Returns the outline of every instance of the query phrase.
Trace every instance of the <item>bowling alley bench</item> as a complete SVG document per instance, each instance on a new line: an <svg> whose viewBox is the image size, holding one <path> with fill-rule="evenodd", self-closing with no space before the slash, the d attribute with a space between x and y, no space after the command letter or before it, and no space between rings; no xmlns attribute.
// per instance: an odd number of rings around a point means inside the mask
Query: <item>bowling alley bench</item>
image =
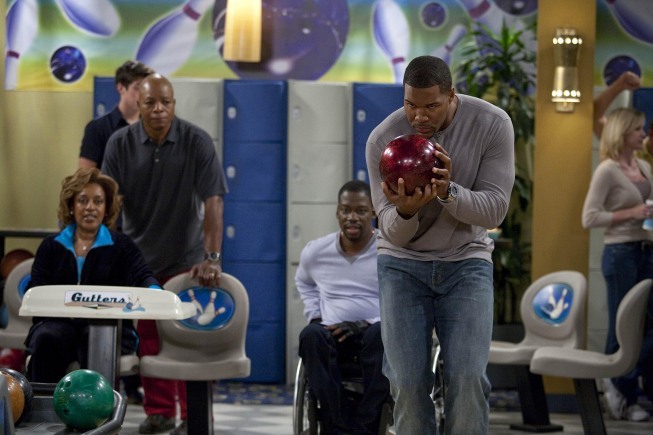
<svg viewBox="0 0 653 435"><path fill-rule="evenodd" d="M97 428L83 433L88 435L117 434L122 426L126 409L126 401L119 392L119 371L121 319L151 319L156 320L189 318L195 314L196 308L191 302L182 302L174 292L144 288L128 287L66 285L34 287L25 294L19 314L23 316L85 318L89 320L88 368L103 375L113 387L114 402L113 411L109 419ZM21 420L18 427L14 428L11 417L1 419L0 428L5 434L22 433L36 434L41 433L52 433L55 429L57 434L76 433L68 430L54 411L53 394L57 384L32 383L34 395L29 410ZM3 400L5 411L8 401ZM4 395L7 391L2 390L0 396Z"/></svg>

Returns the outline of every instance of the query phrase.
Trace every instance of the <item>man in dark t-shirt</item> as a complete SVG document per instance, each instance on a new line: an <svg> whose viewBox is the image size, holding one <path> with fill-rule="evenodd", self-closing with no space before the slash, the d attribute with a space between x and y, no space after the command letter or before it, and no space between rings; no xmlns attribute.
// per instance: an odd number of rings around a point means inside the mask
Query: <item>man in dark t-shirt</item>
<svg viewBox="0 0 653 435"><path fill-rule="evenodd" d="M143 78L155 72L142 63L137 61L128 60L118 67L115 74L115 84L120 97L118 105L109 113L91 121L86 126L80 150L79 167L96 167L101 168L107 142L110 136L119 129L135 122L139 119L139 109L137 103L140 84Z"/></svg>

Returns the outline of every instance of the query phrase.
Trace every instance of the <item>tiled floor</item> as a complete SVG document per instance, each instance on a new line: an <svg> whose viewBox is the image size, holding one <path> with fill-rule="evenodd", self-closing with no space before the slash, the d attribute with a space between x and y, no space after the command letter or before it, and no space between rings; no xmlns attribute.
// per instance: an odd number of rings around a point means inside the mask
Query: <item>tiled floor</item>
<svg viewBox="0 0 653 435"><path fill-rule="evenodd" d="M215 435L292 435L292 407L287 405L255 405L233 404L214 404L215 430ZM514 435L527 433L508 429L510 424L521 420L521 414L517 412L492 412L490 418L490 435ZM618 422L606 419L606 424L609 435L648 435L653 434L653 420L646 423L638 423ZM551 422L563 425L565 431L556 433L570 435L578 435L583 434L582 425L579 416L574 414L551 414ZM138 434L138 424L145 418L140 407L130 405L120 434Z"/></svg>
<svg viewBox="0 0 653 435"><path fill-rule="evenodd" d="M217 403L213 405L215 435L292 435L292 387L233 383L224 385L216 384L213 395ZM512 391L491 393L490 435L514 435L528 433L513 430L509 427L511 423L519 423L521 419L516 392ZM606 417L605 421L609 435L636 435L653 434L653 419L644 423L633 423L611 420ZM582 424L578 414L551 414L551 423L563 425L565 429L557 434L578 435L583 434ZM139 424L146 418L141 405L129 405L120 434L137 434ZM42 434L62 434L63 425L55 423L41 423L36 426L26 427L22 424L17 433ZM646 407L652 412L651 404L646 401Z"/></svg>

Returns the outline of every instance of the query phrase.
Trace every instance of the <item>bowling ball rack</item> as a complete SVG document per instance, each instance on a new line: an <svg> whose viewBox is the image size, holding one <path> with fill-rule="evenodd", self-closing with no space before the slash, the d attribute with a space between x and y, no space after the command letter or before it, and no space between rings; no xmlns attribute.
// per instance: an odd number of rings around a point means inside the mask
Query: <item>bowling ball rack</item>
<svg viewBox="0 0 653 435"><path fill-rule="evenodd" d="M29 412L15 429L15 434L30 434L79 435L80 432L67 428L57 415L54 409L53 398L53 394L57 384L55 383L31 383L34 392L34 396L31 403L31 408ZM85 432L81 432L84 435L99 435L118 434L122 427L127 407L127 403L120 393L114 390L114 408L111 416L106 422L97 428Z"/></svg>

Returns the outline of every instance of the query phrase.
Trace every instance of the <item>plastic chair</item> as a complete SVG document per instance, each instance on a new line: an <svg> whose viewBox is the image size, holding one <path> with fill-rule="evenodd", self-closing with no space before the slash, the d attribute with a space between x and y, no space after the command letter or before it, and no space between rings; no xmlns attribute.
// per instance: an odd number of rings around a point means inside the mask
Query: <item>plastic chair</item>
<svg viewBox="0 0 653 435"><path fill-rule="evenodd" d="M250 360L245 353L245 340L249 314L249 299L245 288L240 281L233 276L223 272L221 276L221 285L219 289L203 288L186 273L175 276L164 285L165 289L178 294L182 300L195 302L198 306L198 313L189 319L179 320L157 320L161 346L159 354L154 356L142 356L140 363L140 371L143 376L186 381L188 401L188 433L196 435L213 434L212 403L212 384L214 380L248 377L250 373ZM209 292L212 300L203 307L197 302L201 294Z"/></svg>
<svg viewBox="0 0 653 435"><path fill-rule="evenodd" d="M585 335L584 317L587 294L587 280L581 272L567 270L554 272L543 276L532 283L525 292L521 300L520 311L525 330L525 337L518 343L492 341L490 347L489 364L514 365L522 414L522 424L510 424L511 429L534 432L548 432L561 431L563 426L551 424L542 377L529 371L529 367L533 355L538 348L545 346L579 349L584 347Z"/></svg>
<svg viewBox="0 0 653 435"><path fill-rule="evenodd" d="M24 261L15 266L8 276L6 282L4 290L4 302L7 308L8 320L6 329L0 329L0 347L5 348L26 350L24 342L32 324L32 317L27 317L19 316L19 312L26 285L29 279L33 262L33 258Z"/></svg>
<svg viewBox="0 0 653 435"><path fill-rule="evenodd" d="M636 284L623 298L618 308L616 319L616 333L619 349L614 353L608 355L594 351L552 347L539 348L534 354L530 366L531 372L540 374L573 379L577 402L585 434L597 435L606 433L605 427L596 385L596 379L617 377L624 375L633 369L637 363L641 349L648 306L648 301L653 280L647 279Z"/></svg>

